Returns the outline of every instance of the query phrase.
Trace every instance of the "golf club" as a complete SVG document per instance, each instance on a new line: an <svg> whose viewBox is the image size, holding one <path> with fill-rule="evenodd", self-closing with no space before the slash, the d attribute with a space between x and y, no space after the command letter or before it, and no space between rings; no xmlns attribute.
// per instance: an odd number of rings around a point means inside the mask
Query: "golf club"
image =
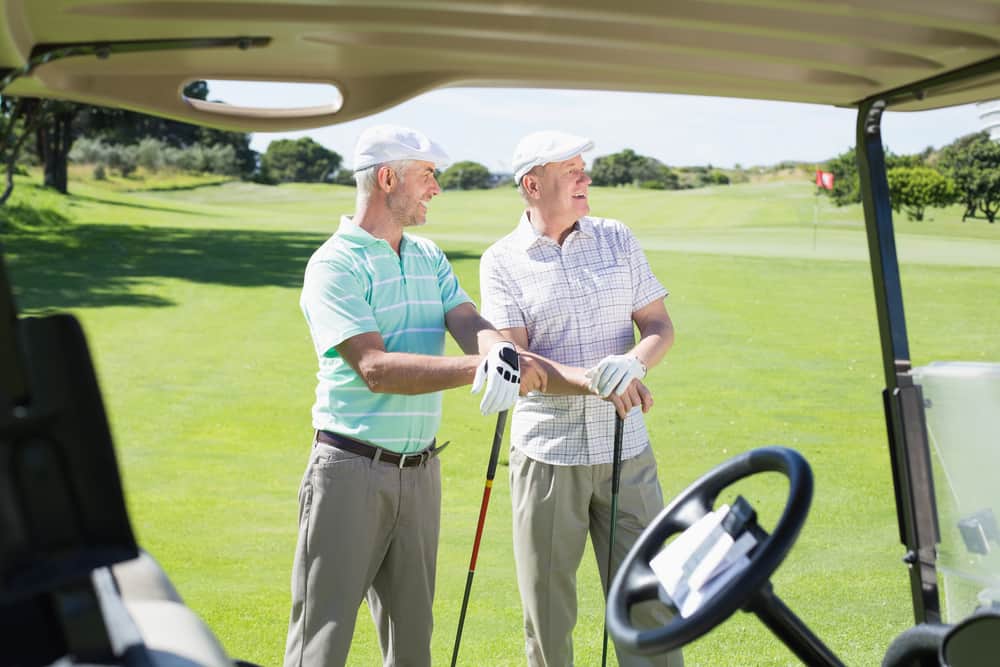
<svg viewBox="0 0 1000 667"><path fill-rule="evenodd" d="M508 412L504 410L498 414L494 437L487 470L486 479L470 563L451 662L451 667L455 667L457 660L464 622L474 576L477 558L494 477Z"/></svg>
<svg viewBox="0 0 1000 667"><path fill-rule="evenodd" d="M612 479L612 492L609 549L606 567L606 586L610 588L613 572L613 559L616 529L618 493L620 484L623 431L624 419L616 413L615 420ZM608 642L607 622L605 618L604 629L601 666L606 667ZM605 593L607 605L607 587Z"/></svg>

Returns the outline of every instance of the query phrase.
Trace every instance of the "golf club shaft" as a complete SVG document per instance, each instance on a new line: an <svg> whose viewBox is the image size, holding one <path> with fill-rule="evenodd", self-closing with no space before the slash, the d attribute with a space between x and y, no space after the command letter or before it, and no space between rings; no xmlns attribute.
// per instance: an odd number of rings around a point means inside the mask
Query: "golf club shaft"
<svg viewBox="0 0 1000 667"><path fill-rule="evenodd" d="M613 558L616 533L618 495L620 484L623 431L624 421L622 417L616 413L615 422L612 477L611 515L608 558L606 566L606 577L605 600L607 606L607 591L610 587L613 570ZM607 623L605 617L601 662L602 667L606 666L608 643Z"/></svg>
<svg viewBox="0 0 1000 667"><path fill-rule="evenodd" d="M451 663L452 667L456 665L465 617L473 581L478 553L483 530L493 482L498 461L500 447L502 442L508 411L501 411L498 415L488 467L477 527L461 609Z"/></svg>

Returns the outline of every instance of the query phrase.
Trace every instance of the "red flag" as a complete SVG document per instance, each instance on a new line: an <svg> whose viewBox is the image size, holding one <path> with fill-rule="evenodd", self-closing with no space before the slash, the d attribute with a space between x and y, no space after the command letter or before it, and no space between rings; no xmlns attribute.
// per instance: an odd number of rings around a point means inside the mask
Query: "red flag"
<svg viewBox="0 0 1000 667"><path fill-rule="evenodd" d="M831 172L816 170L816 186L828 190L833 190L834 184L834 174Z"/></svg>

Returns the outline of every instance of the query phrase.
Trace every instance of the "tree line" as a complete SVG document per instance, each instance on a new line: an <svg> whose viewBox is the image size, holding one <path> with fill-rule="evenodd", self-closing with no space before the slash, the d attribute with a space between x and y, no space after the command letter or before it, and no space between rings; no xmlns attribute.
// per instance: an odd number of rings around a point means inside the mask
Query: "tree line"
<svg viewBox="0 0 1000 667"><path fill-rule="evenodd" d="M962 219L982 217L993 224L1000 208L1000 143L991 140L988 132L982 131L964 136L938 150L929 148L920 153L912 155L896 155L887 150L885 160L891 203L894 211L905 213L910 220L922 221L928 209L962 203L964 210ZM854 149L852 148L825 163L824 168L834 174L833 190L823 190L839 207L861 202L860 183Z"/></svg>
<svg viewBox="0 0 1000 667"><path fill-rule="evenodd" d="M92 165L94 179L104 179L113 173L129 178L140 168L150 173L162 170L217 174L267 184L290 182L324 182L354 186L352 170L344 168L342 156L307 137L271 141L263 154L250 148L250 134L219 130L129 111L68 102L0 96L0 163L6 170L6 185L0 196L0 205L7 200L13 187L13 174L26 166L41 166L44 185L66 194L68 187L68 166L72 163ZM634 185L641 188L678 189L730 183L730 176L712 166L671 169L653 158L628 150L597 158L590 173L596 186ZM472 161L456 162L438 176L443 189L475 190L513 184L510 174L493 174L485 165ZM207 81L194 81L183 90L186 97L207 100L210 93Z"/></svg>
<svg viewBox="0 0 1000 667"><path fill-rule="evenodd" d="M220 130L129 111L61 101L1 96L0 101L0 160L5 176L0 205L8 199L14 186L13 175L26 166L42 167L44 185L66 194L68 187L68 167L73 161L93 165L95 178L103 178L113 172L128 177L141 167L152 173L166 168L185 172L218 174L265 183L298 181L313 182L333 182L341 171L342 157L309 138L273 141L263 155L250 148L250 134ZM194 81L184 89L185 97L208 100L209 90L206 81Z"/></svg>
<svg viewBox="0 0 1000 667"><path fill-rule="evenodd" d="M0 161L6 176L0 203L6 202L13 188L13 174L24 165L41 165L45 186L66 193L68 185L68 163L76 162L93 165L95 178L104 178L113 171L128 177L140 167L152 173L165 168L186 172L218 174L268 184L291 182L321 182L354 185L353 172L343 167L342 156L307 137L272 141L262 155L250 148L250 134L219 130L128 111L53 100L0 97ZM993 224L1000 208L1000 143L991 140L985 131L964 136L939 150L928 149L916 155L898 155L886 150L886 165L892 206L914 220L922 220L927 209L961 203L964 207L963 220L982 216ZM596 157L589 171L594 185L673 190L728 184L748 179L741 167L726 171L709 166L673 167L627 148L617 153ZM493 174L484 164L461 160L438 175L442 189L474 190L512 184L511 175ZM821 190L839 206L860 202L860 186L853 147L822 165L835 176L833 190ZM183 90L186 97L205 100L210 92L206 81L194 81Z"/></svg>

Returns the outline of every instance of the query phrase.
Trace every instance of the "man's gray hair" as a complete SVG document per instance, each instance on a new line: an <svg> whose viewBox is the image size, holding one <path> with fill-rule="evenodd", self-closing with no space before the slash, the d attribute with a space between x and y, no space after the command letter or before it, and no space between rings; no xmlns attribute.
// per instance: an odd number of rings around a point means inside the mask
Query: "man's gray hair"
<svg viewBox="0 0 1000 667"><path fill-rule="evenodd" d="M415 160L400 160L377 164L362 170L355 172L354 176L357 190L356 195L356 204L359 209L368 199L377 186L378 180L377 175L380 168L385 167L391 168L402 183L409 166Z"/></svg>

